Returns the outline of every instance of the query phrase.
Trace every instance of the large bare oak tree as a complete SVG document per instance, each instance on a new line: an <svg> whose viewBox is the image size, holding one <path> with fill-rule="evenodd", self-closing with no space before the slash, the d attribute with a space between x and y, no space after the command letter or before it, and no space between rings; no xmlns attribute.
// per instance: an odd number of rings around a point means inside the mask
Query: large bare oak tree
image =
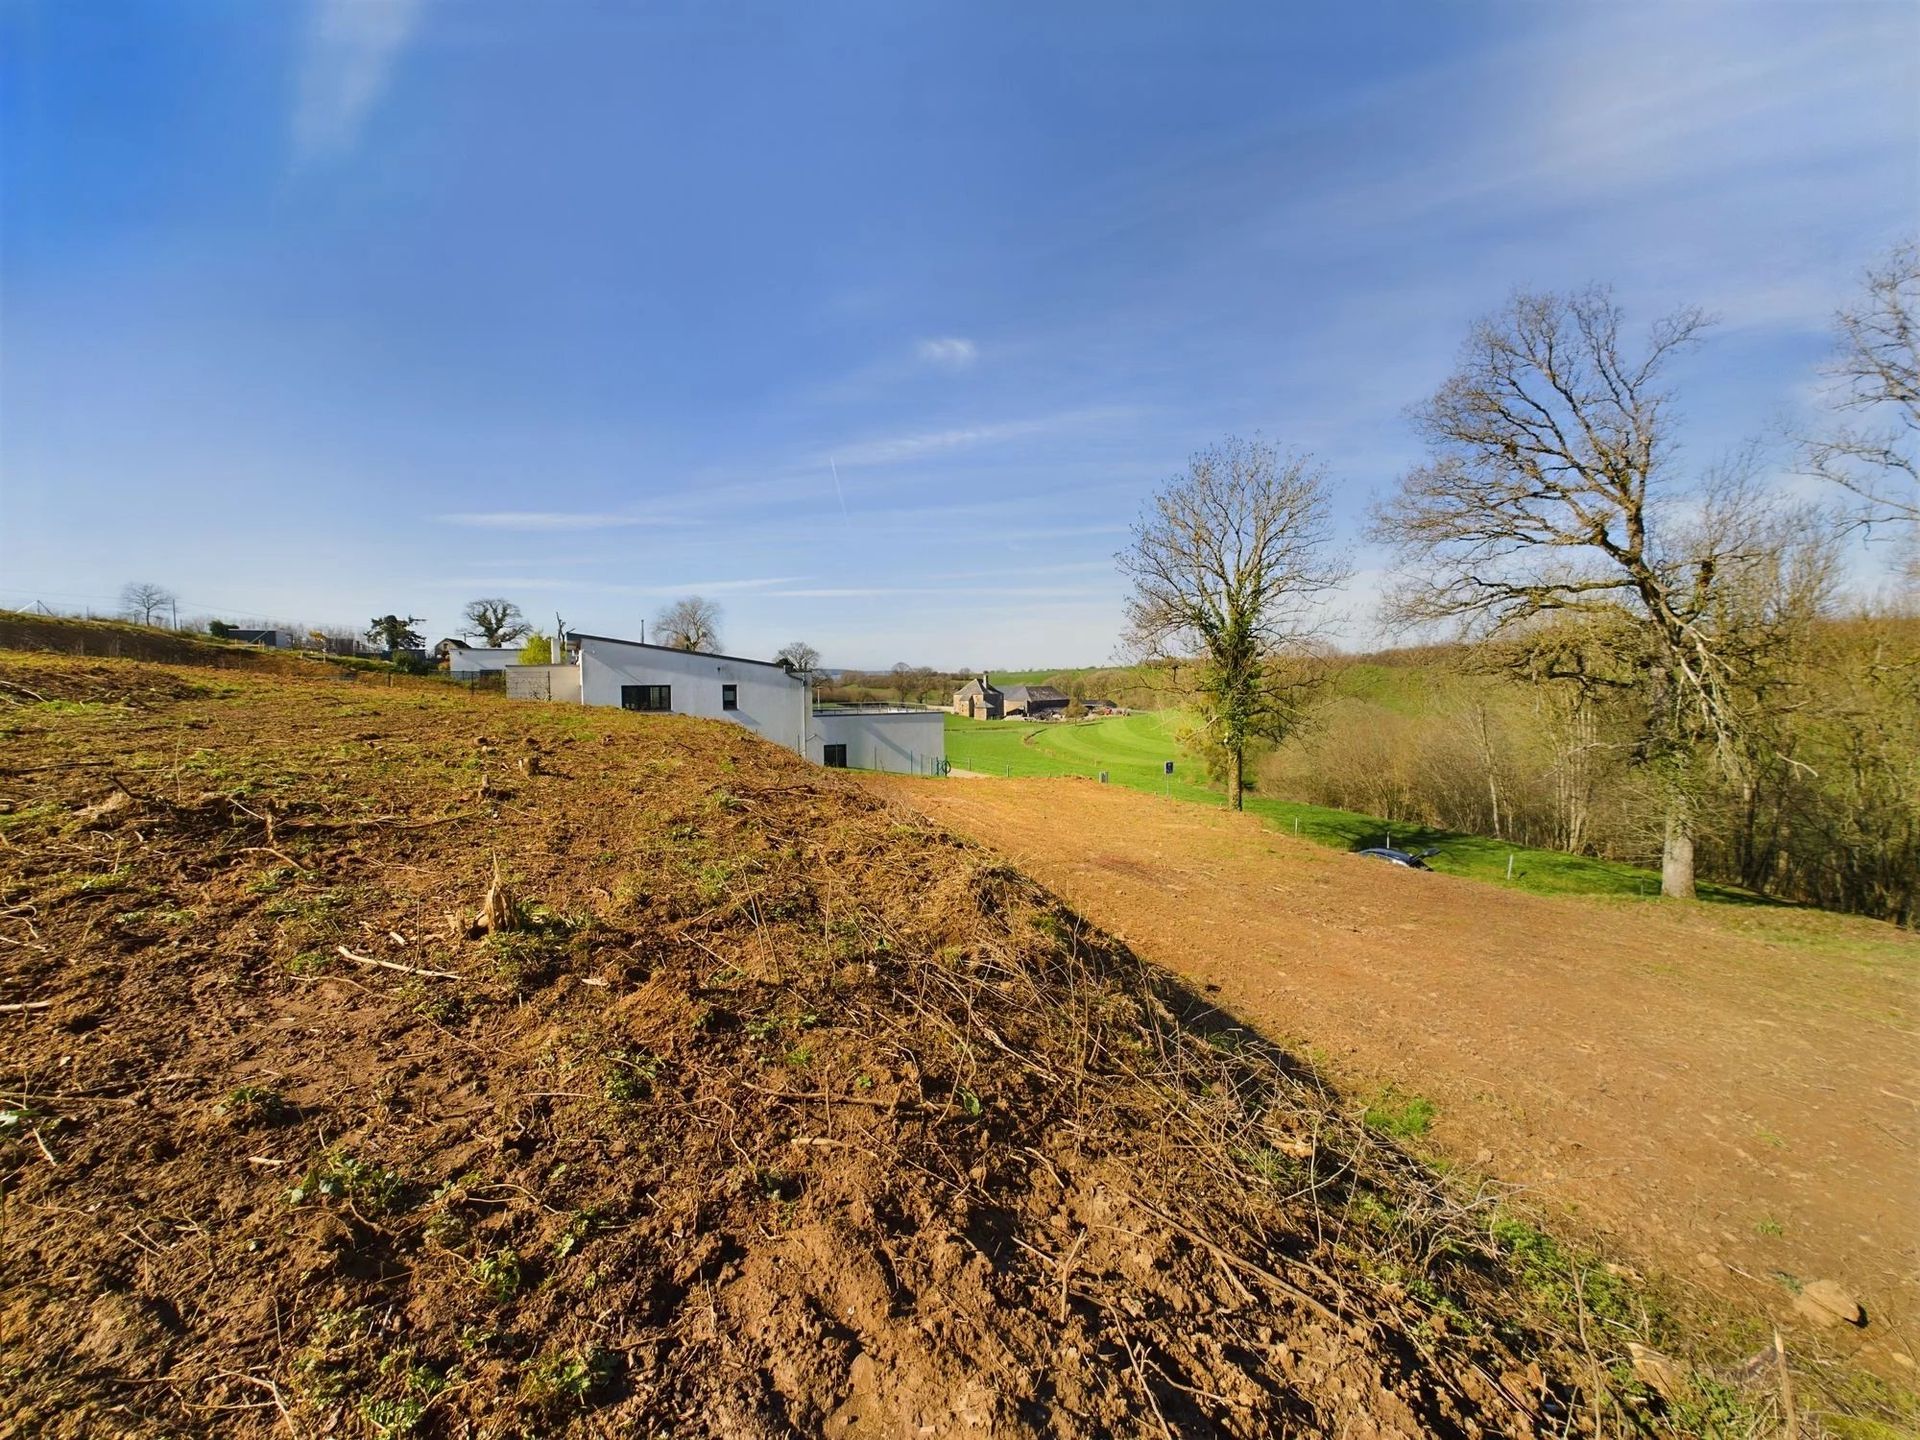
<svg viewBox="0 0 1920 1440"><path fill-rule="evenodd" d="M489 648L505 647L530 634L533 629L515 603L500 597L485 597L468 602L463 611L463 634L483 639Z"/></svg>
<svg viewBox="0 0 1920 1440"><path fill-rule="evenodd" d="M1334 553L1325 475L1307 456L1283 453L1262 441L1231 438L1194 454L1184 475L1170 481L1133 528L1130 547L1115 558L1134 586L1127 603L1127 647L1143 662L1164 664L1191 675L1192 692L1206 740L1223 753L1229 805L1242 809L1247 750L1254 741L1280 739L1299 719L1304 693L1302 659L1321 627L1324 600L1350 573L1344 557Z"/></svg>
<svg viewBox="0 0 1920 1440"><path fill-rule="evenodd" d="M656 619L654 642L666 647L692 652L716 653L721 643L719 632L722 611L716 602L694 594L675 601L664 609Z"/></svg>
<svg viewBox="0 0 1920 1440"><path fill-rule="evenodd" d="M812 685L822 678L821 657L816 648L806 642L796 640L782 647L774 656L775 662L784 666L797 677Z"/></svg>
<svg viewBox="0 0 1920 1440"><path fill-rule="evenodd" d="M1851 491L1861 501L1857 518L1866 527L1887 522L1907 526L1911 565L1920 571L1920 457L1920 241L1900 245L1866 276L1865 297L1836 317L1837 351L1826 368L1833 407L1846 417L1804 444L1807 471Z"/></svg>
<svg viewBox="0 0 1920 1440"><path fill-rule="evenodd" d="M1477 635L1508 638L1576 625L1585 635L1611 634L1604 658L1569 679L1631 688L1642 705L1644 728L1635 756L1658 776L1663 809L1662 889L1669 897L1694 895L1695 803L1702 764L1737 770L1742 762L1743 725L1758 668L1780 634L1818 604L1831 564L1817 527L1782 511L1754 480L1750 456L1688 479L1676 461L1666 369L1708 323L1699 310L1685 309L1654 322L1636 344L1623 334L1623 315L1609 291L1597 288L1569 295L1522 293L1473 328L1453 375L1413 415L1431 459L1403 476L1397 494L1376 510L1374 534L1398 550L1402 581L1389 602L1389 618L1410 622L1458 622Z"/></svg>

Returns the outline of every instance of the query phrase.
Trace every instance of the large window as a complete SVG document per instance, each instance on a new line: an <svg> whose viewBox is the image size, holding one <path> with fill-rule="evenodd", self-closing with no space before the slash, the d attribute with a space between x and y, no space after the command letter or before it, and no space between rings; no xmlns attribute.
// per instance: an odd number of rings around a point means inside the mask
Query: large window
<svg viewBox="0 0 1920 1440"><path fill-rule="evenodd" d="M728 683L722 685L722 707L724 711L734 711L738 709L737 684Z"/></svg>
<svg viewBox="0 0 1920 1440"><path fill-rule="evenodd" d="M621 690L621 706L627 710L665 712L671 710L670 686L660 685L622 685Z"/></svg>

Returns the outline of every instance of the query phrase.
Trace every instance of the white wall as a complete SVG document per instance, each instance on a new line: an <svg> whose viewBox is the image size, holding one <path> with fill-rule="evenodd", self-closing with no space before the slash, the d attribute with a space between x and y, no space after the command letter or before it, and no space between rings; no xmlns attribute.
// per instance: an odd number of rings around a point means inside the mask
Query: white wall
<svg viewBox="0 0 1920 1440"><path fill-rule="evenodd" d="M580 703L580 671L578 666L562 664L541 666L519 665L508 666L503 671L508 697L513 698Z"/></svg>
<svg viewBox="0 0 1920 1440"><path fill-rule="evenodd" d="M945 721L942 711L858 712L822 711L813 716L807 754L814 763L824 763L824 747L829 744L846 744L848 768L926 774L944 755Z"/></svg>
<svg viewBox="0 0 1920 1440"><path fill-rule="evenodd" d="M502 670L515 663L519 650L515 648L493 648L478 647L465 649L450 649L449 673L454 676L472 676Z"/></svg>
<svg viewBox="0 0 1920 1440"><path fill-rule="evenodd" d="M620 706L622 685L669 685L672 713L735 722L798 753L802 750L807 710L806 685L777 665L580 636L580 698L584 704ZM737 685L738 708L730 712L722 709L722 685Z"/></svg>

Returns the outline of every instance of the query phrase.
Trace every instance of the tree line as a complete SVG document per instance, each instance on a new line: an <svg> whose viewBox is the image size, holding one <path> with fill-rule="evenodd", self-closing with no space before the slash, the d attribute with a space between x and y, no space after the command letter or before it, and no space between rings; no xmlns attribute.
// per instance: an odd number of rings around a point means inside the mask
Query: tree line
<svg viewBox="0 0 1920 1440"><path fill-rule="evenodd" d="M1841 541L1851 533L1898 537L1910 589L1919 569L1920 249L1904 245L1871 273L1860 302L1837 318L1832 425L1796 443L1797 469L1829 483L1833 504L1795 498L1767 481L1758 444L1702 466L1687 462L1677 445L1673 362L1704 342L1709 318L1687 307L1630 332L1623 308L1604 287L1568 294L1521 293L1471 328L1452 373L1411 415L1427 452L1374 510L1368 532L1395 560L1383 613L1391 624L1469 641L1470 670L1523 692L1535 707L1530 730L1559 752L1543 771L1565 788L1558 841L1576 850L1657 834L1664 895L1691 898L1700 868L1769 891L1911 921L1920 862L1920 648L1896 608L1842 622ZM1251 759L1325 720L1327 600L1350 572L1331 527L1327 473L1309 457L1234 438L1203 450L1152 501L1118 562L1132 583L1126 641L1134 656L1155 666L1197 717L1196 740L1239 807ZM1460 718L1466 742L1495 751L1494 711L1466 706ZM1488 762L1488 823L1515 824L1511 792L1502 818L1498 766ZM1594 801L1626 807L1603 843Z"/></svg>

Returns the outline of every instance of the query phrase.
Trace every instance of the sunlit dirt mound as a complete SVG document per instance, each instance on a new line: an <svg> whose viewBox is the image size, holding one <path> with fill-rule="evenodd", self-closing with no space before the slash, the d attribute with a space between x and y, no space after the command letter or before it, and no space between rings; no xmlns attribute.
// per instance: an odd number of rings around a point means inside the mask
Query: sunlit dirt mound
<svg viewBox="0 0 1920 1440"><path fill-rule="evenodd" d="M17 656L0 664L0 1157L0 1430L19 1435L988 1435L1563 1434L1589 1425L1572 1360L1532 1328L1497 1247L1410 1162L1353 1125L1311 1080L1088 928L1028 880L834 776L729 726L439 693Z"/></svg>

